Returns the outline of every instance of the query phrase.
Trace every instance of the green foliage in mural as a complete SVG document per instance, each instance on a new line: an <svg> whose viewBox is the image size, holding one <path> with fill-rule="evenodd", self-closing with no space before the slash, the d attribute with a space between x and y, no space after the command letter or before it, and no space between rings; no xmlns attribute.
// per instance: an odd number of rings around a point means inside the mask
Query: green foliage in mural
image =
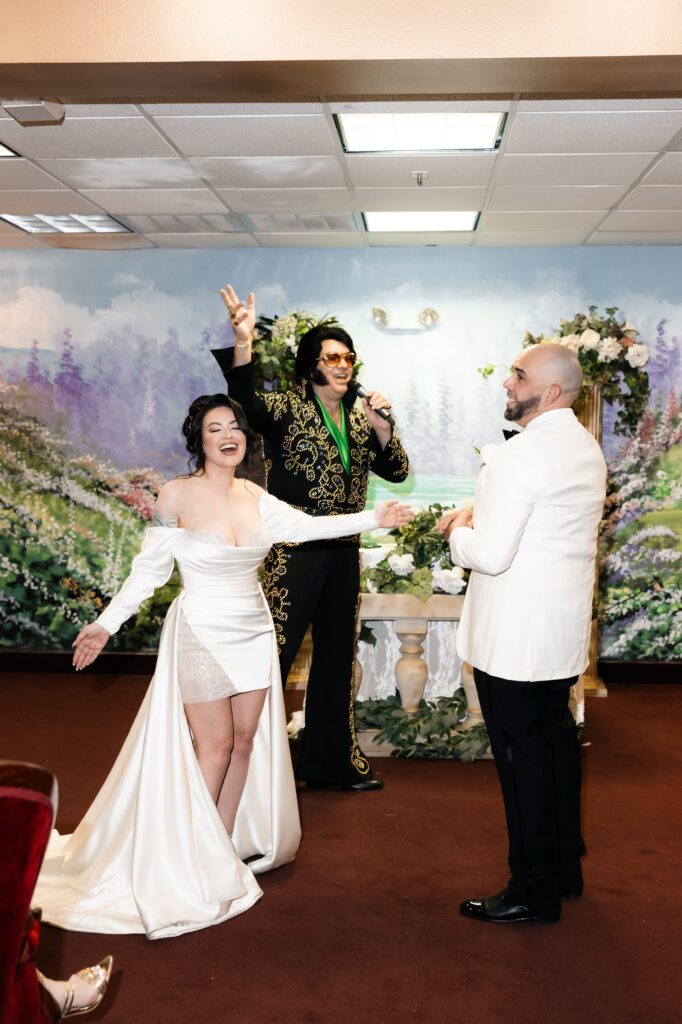
<svg viewBox="0 0 682 1024"><path fill-rule="evenodd" d="M70 648L78 629L98 615L125 578L151 512L155 492L163 481L153 469L118 471L87 456L76 456L68 445L37 420L23 413L16 403L15 389L3 387L0 397L0 513L0 647ZM178 587L171 581L144 605L136 619L111 640L111 649L139 649L155 647L164 614Z"/></svg>

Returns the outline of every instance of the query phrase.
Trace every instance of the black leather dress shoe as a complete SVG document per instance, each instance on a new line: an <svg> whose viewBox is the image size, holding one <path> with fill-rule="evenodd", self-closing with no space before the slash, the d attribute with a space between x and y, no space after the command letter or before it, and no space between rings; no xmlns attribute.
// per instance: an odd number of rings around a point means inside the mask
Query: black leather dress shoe
<svg viewBox="0 0 682 1024"><path fill-rule="evenodd" d="M384 780L374 777L352 784L344 785L322 782L307 780L305 785L311 789L327 789L360 792L365 791L380 790L384 788Z"/></svg>
<svg viewBox="0 0 682 1024"><path fill-rule="evenodd" d="M555 912L537 912L524 905L519 903L505 891L490 897L475 899L469 899L460 904L460 914L479 920L496 923L513 923L528 922L540 924L549 924L558 922L560 918L560 909Z"/></svg>

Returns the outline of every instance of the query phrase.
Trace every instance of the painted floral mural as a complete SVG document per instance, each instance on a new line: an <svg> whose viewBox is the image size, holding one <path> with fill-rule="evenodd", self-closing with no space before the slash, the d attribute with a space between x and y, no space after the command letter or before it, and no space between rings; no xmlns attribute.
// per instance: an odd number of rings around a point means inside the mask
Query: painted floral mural
<svg viewBox="0 0 682 1024"><path fill-rule="evenodd" d="M616 659L682 659L682 369L678 337L682 332L682 306L674 305L682 258L667 248L665 262L656 249L629 267L624 253L552 250L550 254L427 250L419 256L420 276L415 278L414 253L397 251L305 253L231 253L232 279L244 290L255 289L262 314L278 316L293 309L310 309L315 316L335 315L354 337L362 359L362 381L390 395L415 473L403 493L419 507L458 502L471 495L479 463L475 448L501 441L503 394L475 372L485 357L510 365L529 322L547 331L567 309L585 308L590 299L618 302L653 352L648 369L652 393L639 431L628 441L614 432L615 409L606 408L604 447L611 475L602 541L601 598L602 654ZM162 481L186 469L179 428L186 407L198 394L223 390L224 383L208 349L227 340L217 288L225 280L224 255L160 253L149 255L126 253L97 258L75 254L0 254L0 647L68 650L79 626L95 616L124 579ZM116 650L152 648L178 581L172 579L111 642ZM395 309L408 305L437 307L441 317L434 331L382 333L370 322L371 306ZM464 584L447 576L440 589L453 591Z"/></svg>

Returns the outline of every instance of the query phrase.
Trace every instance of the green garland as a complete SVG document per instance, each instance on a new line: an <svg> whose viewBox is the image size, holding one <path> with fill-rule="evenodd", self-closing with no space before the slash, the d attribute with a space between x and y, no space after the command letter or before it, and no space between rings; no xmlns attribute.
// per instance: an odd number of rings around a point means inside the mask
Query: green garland
<svg viewBox="0 0 682 1024"><path fill-rule="evenodd" d="M460 688L452 696L439 698L435 701L421 701L415 714L407 714L401 706L400 698L396 695L383 700L368 700L355 703L356 729L361 730L377 729L376 743L390 743L394 748L390 756L417 759L456 759L467 763L482 757L489 751L489 742L485 725L480 724L463 731L457 731L457 727L466 717L467 704L464 690Z"/></svg>

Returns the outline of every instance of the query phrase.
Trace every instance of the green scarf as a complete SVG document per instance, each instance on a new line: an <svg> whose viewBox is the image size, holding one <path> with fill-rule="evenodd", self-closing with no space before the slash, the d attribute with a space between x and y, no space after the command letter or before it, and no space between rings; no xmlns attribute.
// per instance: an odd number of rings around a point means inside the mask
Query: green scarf
<svg viewBox="0 0 682 1024"><path fill-rule="evenodd" d="M341 423L339 428L320 399L315 394L315 399L320 410L325 425L337 446L345 472L350 475L350 453L348 435L345 412L343 404L340 404L341 416Z"/></svg>

